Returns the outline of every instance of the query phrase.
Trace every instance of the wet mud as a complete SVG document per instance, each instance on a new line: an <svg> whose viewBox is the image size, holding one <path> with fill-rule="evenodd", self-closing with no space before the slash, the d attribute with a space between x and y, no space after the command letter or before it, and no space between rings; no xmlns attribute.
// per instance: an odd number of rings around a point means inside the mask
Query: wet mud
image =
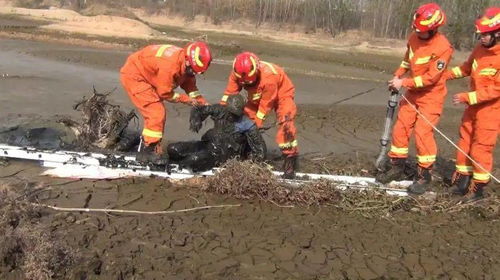
<svg viewBox="0 0 500 280"><path fill-rule="evenodd" d="M111 214L65 213L46 210L40 219L78 251L82 258L62 279L377 279L405 278L426 279L500 279L500 248L497 241L500 230L499 217L484 216L481 212L438 213L405 212L392 216L366 218L359 212L343 212L333 206L289 208L258 200L241 201L225 196L202 192L197 185L185 185L152 178L100 181L57 179L39 176L43 169L34 163L12 161L0 164L0 183L21 192L31 183L41 187L34 195L38 202L57 206L126 209L149 211L182 209L206 205L242 204L238 207L154 216ZM71 107L84 96L90 96L93 84L99 90L105 91L118 88L109 98L126 111L133 108L119 84L118 70L129 51L77 47L70 45L0 39L0 142L15 138L22 143L33 144L27 135L34 135L33 139L51 139L56 136L65 141L74 141L71 131L54 121L59 114L78 119L79 115ZM370 176L377 153L387 98L383 82L313 77L296 73L291 76L297 86L299 144L301 153L300 171L308 172L363 175ZM166 135L169 142L197 139L201 136L188 131L189 107L177 104L168 104ZM199 86L210 102L217 102L225 85L228 66L215 64L211 72L199 81ZM439 128L456 141L462 109L450 106L448 101ZM453 167L454 149L437 135L440 150L439 177L445 177ZM274 142L275 128L264 132L272 163L279 168L279 150ZM375 79L391 78L384 74L371 75L372 71L334 64L341 70L356 71ZM370 88L377 88L369 94L334 106L328 104ZM1 268L1 279L19 279L20 272ZM465 85L458 82L450 88L450 92ZM496 162L494 174L500 175L499 166ZM54 145L51 141L42 141L41 145ZM490 190L498 189L498 185L490 184ZM495 158L499 158L500 150L497 146Z"/></svg>

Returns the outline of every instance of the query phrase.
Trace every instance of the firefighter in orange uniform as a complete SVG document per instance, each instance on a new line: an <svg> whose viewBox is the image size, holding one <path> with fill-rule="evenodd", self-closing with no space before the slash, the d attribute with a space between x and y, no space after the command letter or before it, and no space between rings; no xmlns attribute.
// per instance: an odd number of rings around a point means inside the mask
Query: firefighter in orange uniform
<svg viewBox="0 0 500 280"><path fill-rule="evenodd" d="M485 14L477 20L475 24L480 37L480 41L466 62L459 67L455 67L445 73L447 79L455 79L470 76L470 85L471 91L455 94L453 98L453 104L467 104L464 112L460 129L460 139L458 143L459 148L472 158L478 165L470 161L463 152L457 150L456 169L453 179L452 193L466 196L465 201L471 201L483 198L483 190L490 180L490 174L493 164L493 152L498 136L500 125L500 7L493 7L486 10Z"/></svg>
<svg viewBox="0 0 500 280"><path fill-rule="evenodd" d="M295 87L282 68L274 64L262 61L254 54L250 52L244 52L236 56L226 89L220 104L224 104L228 97L239 93L244 88L248 94L247 103L245 106L245 114L256 123L257 127L262 128L265 118L271 110L275 110L277 116L278 128L276 139L284 157L284 178L294 178L297 166L298 148L298 144L296 136L296 128L294 122L297 110L296 105L294 101Z"/></svg>
<svg viewBox="0 0 500 280"><path fill-rule="evenodd" d="M393 180L400 180L404 178L406 160L408 156L409 139L414 130L417 153L418 172L413 183L408 189L410 193L421 194L426 191L432 178L431 170L437 156L437 148L432 127L412 108L411 104L417 108L433 125L437 124L441 115L447 90L443 74L453 53L453 49L446 37L438 32L438 28L445 24L446 16L440 7L433 2L419 7L414 14L413 25L414 31L410 36L405 57L389 84L390 89L398 90L402 87L407 89L405 96L411 103L410 105L405 99L401 100L397 120L393 128L391 148L388 154L391 161L392 168L388 171L377 176L377 180L383 183L387 183Z"/></svg>
<svg viewBox="0 0 500 280"><path fill-rule="evenodd" d="M185 49L171 45L150 45L130 55L120 71L121 82L132 102L137 108L144 119L144 128L142 132L142 139L137 158L139 162L151 162L160 164L164 163L161 145L166 117L166 112L163 101L196 105L205 105L206 101L199 92L196 83L195 75L204 73L208 68L212 59L211 53L207 45L202 42L195 42L189 44ZM187 94L173 92L179 85Z"/></svg>

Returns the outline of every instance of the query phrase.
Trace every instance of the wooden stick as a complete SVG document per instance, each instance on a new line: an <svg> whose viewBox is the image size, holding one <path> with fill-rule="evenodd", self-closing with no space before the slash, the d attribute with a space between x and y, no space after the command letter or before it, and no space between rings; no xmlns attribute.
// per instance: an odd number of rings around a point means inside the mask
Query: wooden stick
<svg viewBox="0 0 500 280"><path fill-rule="evenodd" d="M205 206L185 209L165 211L144 211L132 210L110 209L104 209L82 208L70 208L58 207L44 204L32 203L33 206L40 207L48 208L56 211L71 212L92 212L115 213L133 214L156 215L180 213L217 208L223 208L238 207L242 204L230 205L221 205Z"/></svg>

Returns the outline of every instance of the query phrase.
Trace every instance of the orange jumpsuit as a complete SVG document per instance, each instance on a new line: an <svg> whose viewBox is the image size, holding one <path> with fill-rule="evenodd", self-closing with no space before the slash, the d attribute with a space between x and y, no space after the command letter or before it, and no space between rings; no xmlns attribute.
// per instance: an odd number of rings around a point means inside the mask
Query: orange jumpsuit
<svg viewBox="0 0 500 280"><path fill-rule="evenodd" d="M259 65L260 77L256 85L249 87L244 87L248 94L247 103L244 110L246 115L255 122L258 127L262 127L264 121L268 113L273 109L276 111L278 124L278 128L276 140L283 154L287 156L294 156L298 154L298 144L296 136L296 128L294 122L297 110L296 105L294 101L295 87L282 68L272 63L261 61ZM224 104L229 95L233 95L237 94L242 90L242 86L238 82L237 78L234 73L231 73L226 89L220 103Z"/></svg>
<svg viewBox="0 0 500 280"><path fill-rule="evenodd" d="M488 49L478 44L466 62L459 67L455 67L447 71L444 76L448 79L454 79L471 76L470 85L471 91L459 94L460 99L469 105L464 112L460 129L460 139L457 145L486 170L474 164L461 152L457 150L456 165L456 171L465 175L473 175L473 181L480 183L487 183L490 179L488 172L491 172L493 165L493 152L498 136L498 132L500 128L500 44Z"/></svg>
<svg viewBox="0 0 500 280"><path fill-rule="evenodd" d="M453 48L444 35L437 33L429 40L422 40L417 37L416 33L412 33L409 39L405 57L400 66L394 75L400 77L409 71L409 76L403 79L403 85L407 90L405 95L412 104L434 125L438 123L443 107L444 101L447 91L444 79L442 75L447 66L453 52ZM404 98L400 103L398 117L393 129L391 151L387 154L392 158L407 158L410 134L415 130L415 141L417 149L417 163L423 168L430 168L436 160L437 148L432 127L417 114L417 113Z"/></svg>
<svg viewBox="0 0 500 280"><path fill-rule="evenodd" d="M132 102L137 108L144 119L144 127L142 134L145 144L148 145L159 142L162 139L166 117L166 111L162 101L191 104L195 100L199 103L206 103L204 99L198 91L196 84L196 80L194 76L185 75L186 68L185 63L185 50L176 46L168 45L150 45L130 55L125 64L120 71L120 76L122 84ZM188 94L183 94L175 93L173 90L179 86Z"/></svg>

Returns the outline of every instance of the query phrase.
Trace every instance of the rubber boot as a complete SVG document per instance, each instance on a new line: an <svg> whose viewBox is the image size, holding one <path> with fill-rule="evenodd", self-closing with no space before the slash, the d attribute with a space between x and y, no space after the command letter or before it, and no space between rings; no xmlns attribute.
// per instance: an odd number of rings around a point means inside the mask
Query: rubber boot
<svg viewBox="0 0 500 280"><path fill-rule="evenodd" d="M399 181L404 179L405 177L405 173L406 158L392 158L390 159L391 167L388 171L378 173L376 177L376 181L385 184L389 183L393 181Z"/></svg>
<svg viewBox="0 0 500 280"><path fill-rule="evenodd" d="M484 198L484 189L488 183L488 182L485 183L475 182L473 180L468 189L468 193L464 195L464 196L461 201L463 203L471 203L480 200Z"/></svg>
<svg viewBox="0 0 500 280"><path fill-rule="evenodd" d="M425 168L418 166L417 171L417 175L412 185L409 186L407 190L409 193L419 195L424 194L427 190L432 180L431 169L433 167Z"/></svg>
<svg viewBox="0 0 500 280"><path fill-rule="evenodd" d="M449 190L449 194L450 193L454 195L460 195L462 196L467 194L471 182L472 176L470 175L465 175L458 172L455 172L453 175L452 182L452 186Z"/></svg>
<svg viewBox="0 0 500 280"><path fill-rule="evenodd" d="M284 169L283 178L286 179L294 179L295 177L295 172L297 169L298 162L297 160L297 156L286 156L284 160L283 171Z"/></svg>
<svg viewBox="0 0 500 280"><path fill-rule="evenodd" d="M150 164L159 165L163 166L168 164L168 160L167 156L163 154L160 141L155 143L152 143L146 146L147 145L141 145L140 150L137 155L136 158L137 161L144 164Z"/></svg>

